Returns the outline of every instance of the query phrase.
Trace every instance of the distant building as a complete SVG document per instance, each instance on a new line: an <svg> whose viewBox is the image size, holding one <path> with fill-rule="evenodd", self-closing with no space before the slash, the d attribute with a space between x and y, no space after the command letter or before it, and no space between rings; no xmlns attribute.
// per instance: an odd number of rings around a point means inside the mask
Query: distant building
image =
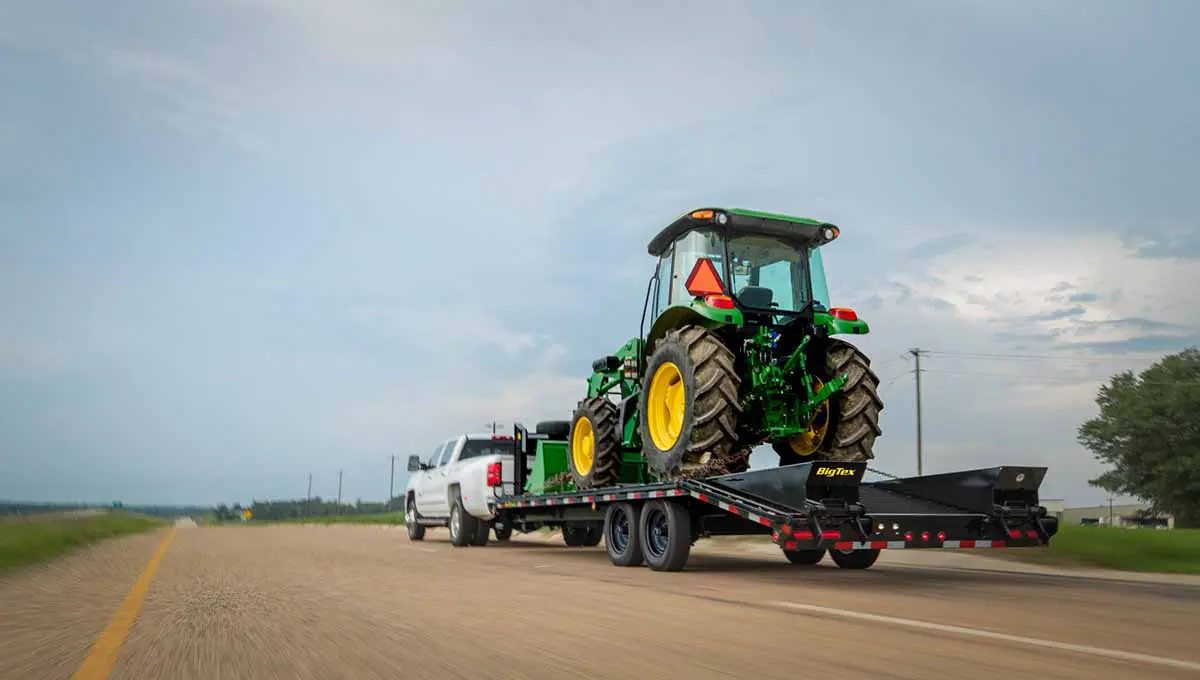
<svg viewBox="0 0 1200 680"><path fill-rule="evenodd" d="M1128 528L1146 527L1151 528L1174 528L1175 522L1173 515L1162 513L1142 519L1148 515L1151 505L1143 503L1102 505L1068 508L1063 511L1060 521L1065 524L1079 524L1123 527Z"/></svg>

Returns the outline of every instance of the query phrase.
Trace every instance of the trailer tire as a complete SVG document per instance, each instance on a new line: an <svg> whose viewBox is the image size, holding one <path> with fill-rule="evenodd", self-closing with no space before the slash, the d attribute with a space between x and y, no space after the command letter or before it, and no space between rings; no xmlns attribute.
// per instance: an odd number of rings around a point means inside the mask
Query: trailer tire
<svg viewBox="0 0 1200 680"><path fill-rule="evenodd" d="M508 542L511 538L514 529L512 524L502 517L497 517L493 522L492 528L495 534L496 541L501 543Z"/></svg>
<svg viewBox="0 0 1200 680"><path fill-rule="evenodd" d="M823 558L826 552L824 549L810 550L785 550L783 552L786 558L791 564L801 566L813 566L819 563Z"/></svg>
<svg viewBox="0 0 1200 680"><path fill-rule="evenodd" d="M483 547L487 545L490 537L491 529L488 523L476 520L476 526L474 535L471 542L471 546Z"/></svg>
<svg viewBox="0 0 1200 680"><path fill-rule="evenodd" d="M829 551L830 556L837 566L844 569L866 569L872 566L877 560L881 551L878 549L868 549L844 551L835 549Z"/></svg>
<svg viewBox="0 0 1200 680"><path fill-rule="evenodd" d="M586 528L581 526L564 524L562 527L562 535L564 543L569 547L581 547L586 539Z"/></svg>
<svg viewBox="0 0 1200 680"><path fill-rule="evenodd" d="M470 544L475 538L477 521L463 507L461 496L458 490L452 490L453 500L451 505L448 526L451 544L456 547L464 547Z"/></svg>
<svg viewBox="0 0 1200 680"><path fill-rule="evenodd" d="M623 567L638 566L644 563L644 557L639 528L639 507L629 503L614 503L607 508L604 526L604 541L610 560L614 565Z"/></svg>
<svg viewBox="0 0 1200 680"><path fill-rule="evenodd" d="M693 540L691 528L691 518L686 508L680 504L663 500L649 501L643 508L639 520L639 539L642 545L645 562L653 571L679 571L686 565Z"/></svg>
<svg viewBox="0 0 1200 680"><path fill-rule="evenodd" d="M603 524L589 524L584 530L582 546L587 547L594 547L598 546L604 536L603 528Z"/></svg>
<svg viewBox="0 0 1200 680"><path fill-rule="evenodd" d="M567 457L569 472L578 490L615 486L620 480L623 457L617 430L618 412L617 406L604 397L600 396L581 400L575 410L567 441ZM585 463L586 469L580 469L580 463Z"/></svg>
<svg viewBox="0 0 1200 680"><path fill-rule="evenodd" d="M667 332L655 345L646 365L644 390L638 404L639 433L643 443L642 451L652 477L661 481L672 481L688 470L722 462L728 459L738 438L737 423L742 409L739 400L740 379L736 370L734 355L718 336L701 326L688 325ZM673 414L677 408L683 414L678 433L671 422L653 416ZM673 390L667 386L677 380L682 388L681 403L674 403Z"/></svg>
<svg viewBox="0 0 1200 680"><path fill-rule="evenodd" d="M419 515L416 509L414 499L408 498L405 505L405 517L404 519L408 536L411 541L421 541L425 538L426 527L419 522Z"/></svg>

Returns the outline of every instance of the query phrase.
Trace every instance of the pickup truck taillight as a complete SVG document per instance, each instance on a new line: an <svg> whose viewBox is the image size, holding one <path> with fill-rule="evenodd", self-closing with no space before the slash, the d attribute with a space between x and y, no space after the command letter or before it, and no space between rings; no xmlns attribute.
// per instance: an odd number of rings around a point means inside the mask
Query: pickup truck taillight
<svg viewBox="0 0 1200 680"><path fill-rule="evenodd" d="M499 462L489 463L487 467L487 487L498 487L502 485L502 464Z"/></svg>

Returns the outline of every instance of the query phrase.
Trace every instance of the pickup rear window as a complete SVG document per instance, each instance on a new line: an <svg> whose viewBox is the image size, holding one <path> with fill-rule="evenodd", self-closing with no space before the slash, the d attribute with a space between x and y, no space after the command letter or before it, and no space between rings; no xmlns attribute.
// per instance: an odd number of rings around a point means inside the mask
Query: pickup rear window
<svg viewBox="0 0 1200 680"><path fill-rule="evenodd" d="M497 455L513 455L515 451L515 440L471 439L467 439L459 458L460 461L478 457Z"/></svg>

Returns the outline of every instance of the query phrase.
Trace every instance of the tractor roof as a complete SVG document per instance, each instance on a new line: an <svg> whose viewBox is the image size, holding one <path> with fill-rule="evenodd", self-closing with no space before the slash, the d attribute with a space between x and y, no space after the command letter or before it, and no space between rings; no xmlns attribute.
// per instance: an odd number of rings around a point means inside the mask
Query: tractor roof
<svg viewBox="0 0 1200 680"><path fill-rule="evenodd" d="M724 227L731 235L746 234L767 234L794 238L805 241L821 241L820 230L825 227L838 228L829 223L801 217L744 209L711 207L695 209L683 214L657 234L648 244L648 253L657 258L675 241L686 232L704 227L721 229L722 227L714 222L713 216L719 213L727 214L730 220Z"/></svg>

